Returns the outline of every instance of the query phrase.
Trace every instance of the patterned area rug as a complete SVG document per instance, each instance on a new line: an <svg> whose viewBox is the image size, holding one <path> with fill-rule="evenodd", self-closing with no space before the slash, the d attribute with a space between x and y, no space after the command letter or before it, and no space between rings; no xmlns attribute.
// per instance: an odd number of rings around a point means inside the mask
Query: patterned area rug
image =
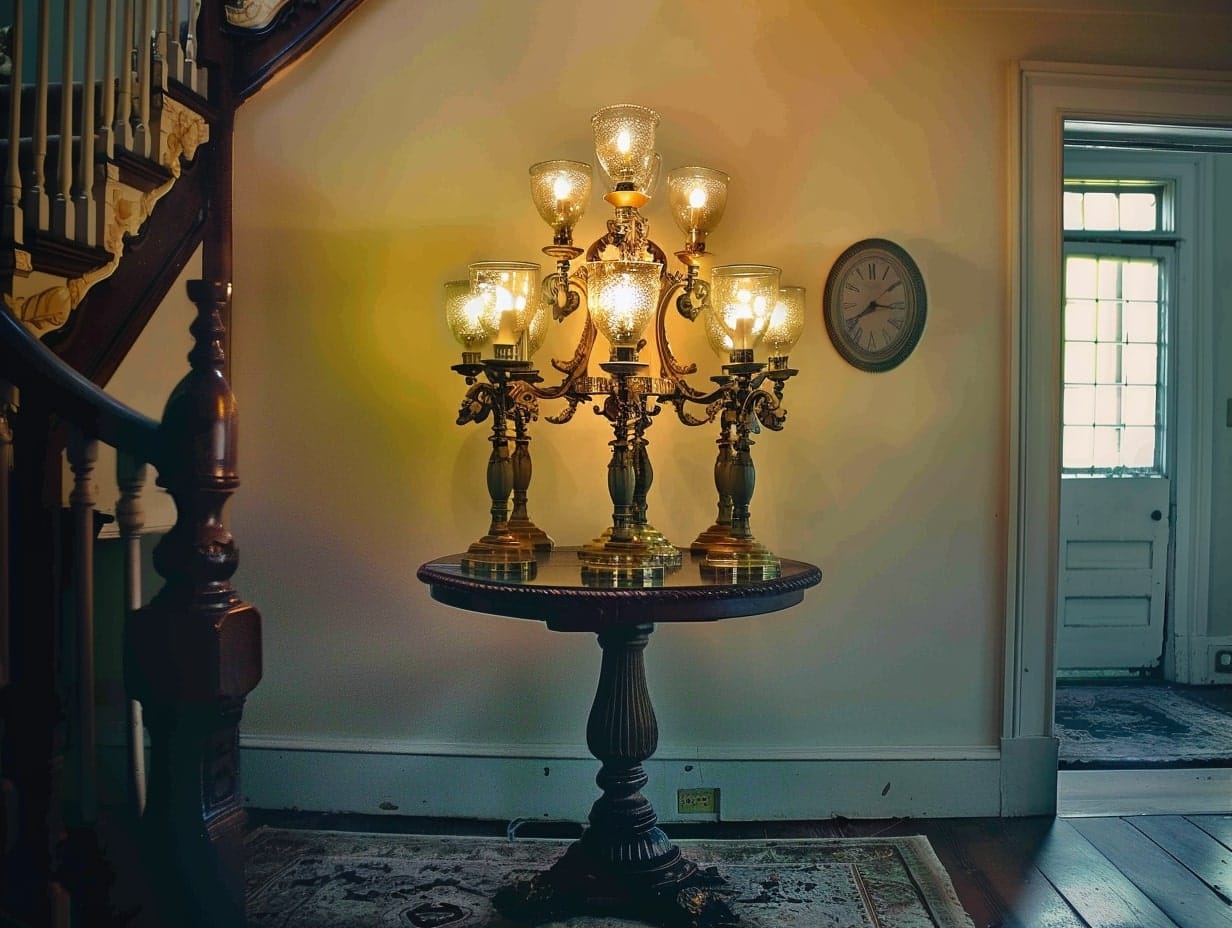
<svg viewBox="0 0 1232 928"><path fill-rule="evenodd" d="M512 925L495 912L490 901L497 888L546 868L562 854L568 841L436 837L260 828L248 838L248 918L250 926L295 926L299 928L375 928L491 928ZM715 866L727 880L728 902L750 928L972 928L951 883L925 837L832 839L776 841L680 841L683 852L702 867ZM579 916L553 924L570 928L632 928L643 923L619 918Z"/></svg>
<svg viewBox="0 0 1232 928"><path fill-rule="evenodd" d="M1232 766L1232 716L1217 708L1212 700L1204 701L1201 693L1190 695L1189 689L1163 685L1103 685L1077 684L1057 686L1055 718L1057 735L1060 740L1060 765L1065 768L1120 768L1206 766Z"/></svg>

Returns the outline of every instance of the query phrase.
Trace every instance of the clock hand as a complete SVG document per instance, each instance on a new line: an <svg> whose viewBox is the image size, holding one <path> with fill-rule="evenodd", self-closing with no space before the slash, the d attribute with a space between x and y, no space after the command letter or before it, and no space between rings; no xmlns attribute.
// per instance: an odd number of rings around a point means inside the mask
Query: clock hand
<svg viewBox="0 0 1232 928"><path fill-rule="evenodd" d="M875 311L878 305L875 301L868 303L867 307L857 314L847 318L845 321L848 326L852 325L860 319L872 312Z"/></svg>
<svg viewBox="0 0 1232 928"><path fill-rule="evenodd" d="M901 278L890 285L874 298L874 303L901 284Z"/></svg>

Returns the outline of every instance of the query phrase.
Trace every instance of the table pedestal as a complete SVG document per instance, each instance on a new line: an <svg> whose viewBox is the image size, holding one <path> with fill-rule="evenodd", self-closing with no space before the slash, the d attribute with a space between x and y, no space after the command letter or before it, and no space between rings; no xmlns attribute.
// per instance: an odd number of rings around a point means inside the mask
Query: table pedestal
<svg viewBox="0 0 1232 928"><path fill-rule="evenodd" d="M590 752L603 763L596 781L604 794L592 806L587 830L551 868L526 881L502 888L494 899L497 909L512 920L540 922L576 914L601 912L647 920L661 925L712 928L740 923L717 889L725 883L712 868L701 870L684 856L658 826L654 808L641 792L648 779L642 764L657 749L658 727L646 684L643 654L654 625L615 625L597 633L603 653L599 682L586 729Z"/></svg>

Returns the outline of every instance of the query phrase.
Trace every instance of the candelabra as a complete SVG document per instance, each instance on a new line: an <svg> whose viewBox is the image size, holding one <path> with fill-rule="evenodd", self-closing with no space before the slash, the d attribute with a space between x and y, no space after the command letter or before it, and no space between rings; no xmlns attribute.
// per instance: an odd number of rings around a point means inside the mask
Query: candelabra
<svg viewBox="0 0 1232 928"><path fill-rule="evenodd" d="M540 402L559 401L564 407L545 421L566 424L585 402L610 423L612 435L606 481L613 510L608 528L577 550L584 582L599 586L656 586L684 557L647 519L647 498L653 479L646 432L666 405L689 427L719 424L714 477L718 498L717 520L688 546L702 561L703 576L725 581L779 576L779 561L751 532L749 511L755 483L751 435L782 428L787 414L782 402L784 385L795 373L787 358L803 327L805 290L780 284L778 267L737 263L712 268L709 284L699 276L708 239L725 211L729 177L713 168L694 166L673 169L666 178L671 215L686 239L676 255L681 270L670 270L665 252L651 238L643 211L657 188L662 158L653 150L659 114L642 106L623 104L603 108L592 119L596 156L610 184L603 199L614 208L604 233L585 249L573 245L573 231L588 206L594 176L590 164L565 160L543 161L530 167L531 196L537 210L553 231L552 243L541 250L556 266L541 280L539 264L528 262L483 262L471 265L469 279L446 283L446 320L463 350L461 363L452 366L467 382L457 423L492 421L486 481L492 505L489 532L470 546L461 564L470 575L522 579L534 577L537 551L550 550L553 542L527 515L531 471L529 425L538 419ZM697 367L677 360L668 341L667 320L673 307L686 321L703 323L709 344L724 363L707 390L688 382ZM558 382L547 384L532 360L551 326L584 307L586 319L572 358L550 361ZM640 355L652 320L660 370L654 377ZM591 352L600 333L611 347L596 376L590 373ZM763 344L771 352L765 362L754 356Z"/></svg>

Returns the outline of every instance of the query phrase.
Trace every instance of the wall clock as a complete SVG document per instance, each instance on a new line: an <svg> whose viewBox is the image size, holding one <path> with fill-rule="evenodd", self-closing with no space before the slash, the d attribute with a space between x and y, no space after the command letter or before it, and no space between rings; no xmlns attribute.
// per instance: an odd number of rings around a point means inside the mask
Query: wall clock
<svg viewBox="0 0 1232 928"><path fill-rule="evenodd" d="M905 360L918 344L925 324L927 299L923 278L915 262L903 248L886 239L865 239L850 246L837 259L828 276L823 299L823 314L829 336L840 355L852 365L865 371L880 372L890 370Z"/></svg>

